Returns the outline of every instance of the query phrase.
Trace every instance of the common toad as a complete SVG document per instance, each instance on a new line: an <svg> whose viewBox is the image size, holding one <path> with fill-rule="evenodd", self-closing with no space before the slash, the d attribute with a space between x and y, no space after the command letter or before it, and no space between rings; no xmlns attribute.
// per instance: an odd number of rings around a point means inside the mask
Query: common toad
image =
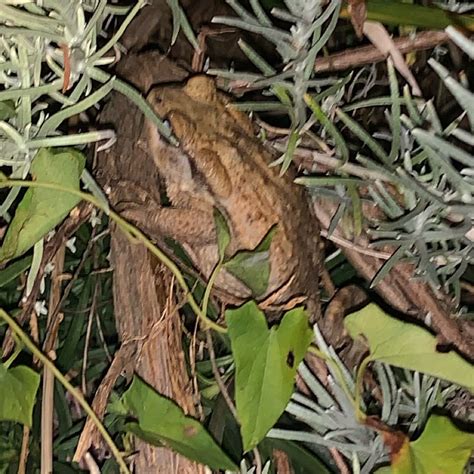
<svg viewBox="0 0 474 474"><path fill-rule="evenodd" d="M153 124L147 120L139 144L154 160L163 179L170 207L151 202L127 212L127 216L153 238L171 237L182 245L203 277L208 279L218 261L214 208L218 209L225 218L231 232L231 241L227 253L231 255L238 251L255 249L272 227L276 226L270 249L270 274L267 290L257 299L263 307L289 307L304 299L312 315L312 321L319 319L319 275L321 263L321 249L319 228L304 188L294 184L291 172L280 177L278 168L268 166L276 158L255 136L250 119L243 113L235 109L227 96L217 90L213 80L205 76L190 78L185 85L168 85L154 88L147 97L157 114L168 121L180 143L179 147L172 146L161 137ZM217 294L230 303L237 304L252 296L249 288L226 270L222 270L215 283Z"/></svg>

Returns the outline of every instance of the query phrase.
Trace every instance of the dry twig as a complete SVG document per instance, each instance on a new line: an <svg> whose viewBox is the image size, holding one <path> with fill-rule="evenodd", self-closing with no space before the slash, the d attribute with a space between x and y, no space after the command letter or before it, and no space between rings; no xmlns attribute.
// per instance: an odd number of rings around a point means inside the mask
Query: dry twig
<svg viewBox="0 0 474 474"><path fill-rule="evenodd" d="M345 70L364 65L385 61L387 56L382 53L373 45L347 49L342 52L319 58L315 61L315 69L318 73L322 73ZM399 51L403 54L411 52L429 49L433 48L438 45L448 42L449 38L444 31L426 31L418 33L414 36L407 36L394 39L394 42Z"/></svg>

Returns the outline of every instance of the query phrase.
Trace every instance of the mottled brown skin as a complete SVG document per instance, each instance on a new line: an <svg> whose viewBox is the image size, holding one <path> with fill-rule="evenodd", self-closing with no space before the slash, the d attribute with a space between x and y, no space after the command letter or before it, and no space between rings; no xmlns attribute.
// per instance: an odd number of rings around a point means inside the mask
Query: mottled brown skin
<svg viewBox="0 0 474 474"><path fill-rule="evenodd" d="M278 168L268 166L276 158L255 138L251 123L247 116L233 108L227 96L217 91L213 82L209 77L199 76L191 79L183 86L161 86L152 90L148 99L158 114L168 120L180 143L180 147L173 147L163 140L150 122L146 123L140 145L154 160L164 181L171 207L156 207L151 214L149 206L138 208L127 215L153 237L171 236L184 247L201 273L208 279L218 260L213 212L216 207L226 218L232 237L227 253L231 255L240 250L250 250L256 247L276 223L277 227L270 249L270 277L267 291L259 299L260 303L276 306L291 305L291 301L300 301L304 295L313 320L319 319L319 298L320 242L319 229L304 189L294 184L290 173L280 176ZM235 304L252 297L250 289L223 269L214 286L231 303Z"/></svg>

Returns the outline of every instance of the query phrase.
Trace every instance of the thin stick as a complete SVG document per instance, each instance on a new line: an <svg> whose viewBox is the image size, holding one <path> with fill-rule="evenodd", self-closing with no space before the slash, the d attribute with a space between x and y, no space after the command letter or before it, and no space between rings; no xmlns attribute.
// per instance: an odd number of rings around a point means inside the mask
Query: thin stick
<svg viewBox="0 0 474 474"><path fill-rule="evenodd" d="M103 330L101 320L99 314L100 313L96 310L98 309L96 306L95 316L96 324L99 337L101 343L109 363L111 363L113 359L108 347L107 344Z"/></svg>
<svg viewBox="0 0 474 474"><path fill-rule="evenodd" d="M258 449L255 447L252 451L254 455L255 466L256 470L256 474L261 474L262 472L262 460Z"/></svg>
<svg viewBox="0 0 474 474"><path fill-rule="evenodd" d="M83 351L83 360L81 374L81 380L82 392L87 395L87 386L86 373L87 369L88 355L90 339L94 317L96 313L96 305L98 294L98 290L99 284L97 279L96 279L94 287L93 299L89 313L86 331L84 348Z"/></svg>
<svg viewBox="0 0 474 474"><path fill-rule="evenodd" d="M84 251L80 261L72 277L69 281L65 288L59 301L54 307L50 306L51 314L48 324L48 335L46 339L45 345L42 347L47 347L49 342L48 341L49 337L55 337L56 331L52 329L57 322L56 318L64 303L68 297L73 288L75 283L79 277L80 274L94 245L95 241L94 237L97 231L96 226L92 230L91 237Z"/></svg>
<svg viewBox="0 0 474 474"><path fill-rule="evenodd" d="M326 57L318 58L315 63L315 70L319 73L324 73L332 71L340 71L350 69L364 65L385 61L387 57L379 51L376 47L371 45L361 47L346 49L342 52L333 54ZM399 51L403 54L411 52L429 49L433 48L438 45L448 42L449 38L445 32L441 31L425 31L419 33L413 37L410 36L395 38L394 42Z"/></svg>
<svg viewBox="0 0 474 474"><path fill-rule="evenodd" d="M356 244L351 241L333 234L329 235L327 230L321 230L321 235L325 238L337 244L338 246L350 249L361 254L380 259L384 260L388 260L392 255L392 253L373 250L369 248L366 248Z"/></svg>
<svg viewBox="0 0 474 474"><path fill-rule="evenodd" d="M19 458L18 470L18 474L26 474L26 468L29 452L29 446L30 432L31 434L30 428L23 424L23 432L21 450Z"/></svg>
<svg viewBox="0 0 474 474"><path fill-rule="evenodd" d="M42 396L41 407L41 474L49 474L53 472L53 446L54 404L54 375L47 367L43 367L43 374ZM63 245L53 259L54 267L51 279L51 287L49 305L50 309L56 307L61 297L61 276L64 268L65 248ZM55 358L54 348L56 341L57 331L51 330L54 334L47 345L44 349L49 358ZM47 323L48 327L51 327L52 317L50 313Z"/></svg>
<svg viewBox="0 0 474 474"><path fill-rule="evenodd" d="M300 147L296 150L294 154L296 158L308 159L315 163L323 165L336 170L341 173L348 173L354 176L369 180L379 180L385 182L390 182L394 180L389 176L377 171L367 169L361 166L350 163L341 164L341 160L323 153L317 152L313 150ZM286 145L280 143L270 142L270 144L276 151L286 151Z"/></svg>
<svg viewBox="0 0 474 474"><path fill-rule="evenodd" d="M337 467L338 467L340 474L350 474L350 472L345 462L343 457L339 451L335 448L334 447L329 449L330 453L334 460Z"/></svg>
<svg viewBox="0 0 474 474"><path fill-rule="evenodd" d="M216 382L225 401L230 411L235 419L238 420L236 408L232 400L229 395L226 387L221 377L216 361L211 332L208 329L206 332L206 337L211 364L212 371L215 378Z"/></svg>

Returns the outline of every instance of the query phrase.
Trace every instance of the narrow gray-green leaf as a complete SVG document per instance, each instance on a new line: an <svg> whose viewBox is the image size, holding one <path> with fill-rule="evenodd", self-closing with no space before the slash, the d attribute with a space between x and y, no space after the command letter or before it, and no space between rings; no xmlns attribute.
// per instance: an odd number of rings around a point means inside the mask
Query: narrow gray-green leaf
<svg viewBox="0 0 474 474"><path fill-rule="evenodd" d="M339 131L332 122L323 111L317 102L309 94L305 94L305 101L308 106L314 115L327 131L333 139L335 143L337 152L342 158L341 166L346 163L349 159L349 151L345 141Z"/></svg>
<svg viewBox="0 0 474 474"><path fill-rule="evenodd" d="M336 109L336 113L341 120L349 129L355 135L375 154L382 162L388 165L391 165L391 162L387 154L383 148L370 136L368 132L363 129L356 121L351 118L340 109Z"/></svg>
<svg viewBox="0 0 474 474"><path fill-rule="evenodd" d="M451 92L463 110L465 110L468 116L471 128L474 129L474 94L473 94L465 88L451 76L448 70L432 58L427 61L430 65L440 77L449 91Z"/></svg>
<svg viewBox="0 0 474 474"><path fill-rule="evenodd" d="M389 158L392 163L396 160L399 155L400 151L401 127L400 116L401 112L400 109L399 86L393 63L391 59L387 60L390 85L391 97L392 101L391 106L391 115L390 120L392 132L392 143Z"/></svg>
<svg viewBox="0 0 474 474"><path fill-rule="evenodd" d="M429 146L467 166L469 168L474 168L474 156L466 151L450 143L431 132L431 133L420 128L412 130L412 133L421 144Z"/></svg>
<svg viewBox="0 0 474 474"><path fill-rule="evenodd" d="M15 105L13 101L11 100L0 101L0 120L7 120L15 116L16 112L15 109Z"/></svg>

